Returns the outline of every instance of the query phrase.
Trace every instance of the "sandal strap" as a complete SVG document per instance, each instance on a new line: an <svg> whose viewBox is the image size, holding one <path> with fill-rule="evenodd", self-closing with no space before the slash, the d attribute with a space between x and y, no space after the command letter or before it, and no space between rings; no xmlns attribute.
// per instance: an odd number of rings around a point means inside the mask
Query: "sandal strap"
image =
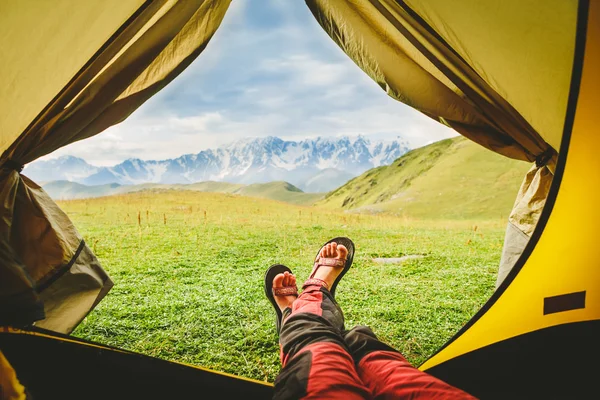
<svg viewBox="0 0 600 400"><path fill-rule="evenodd" d="M309 280L313 278L315 274L319 267L323 266L328 267L333 267L335 268L340 267L344 267L346 262L346 260L344 259L330 258L318 257L320 258L316 259L311 273L309 277Z"/></svg>
<svg viewBox="0 0 600 400"><path fill-rule="evenodd" d="M288 286L284 287L276 287L278 288L273 287L272 290L274 296L283 296L298 295L298 290L296 286Z"/></svg>
<svg viewBox="0 0 600 400"><path fill-rule="evenodd" d="M339 267L344 267L346 260L344 259L330 258L326 258L320 257L320 258L316 260L314 266L316 267L320 266Z"/></svg>
<svg viewBox="0 0 600 400"><path fill-rule="evenodd" d="M305 281L303 285L303 289L304 289L309 286L314 286L314 285L326 287L324 288L329 289L329 285L324 280L316 278L310 278Z"/></svg>

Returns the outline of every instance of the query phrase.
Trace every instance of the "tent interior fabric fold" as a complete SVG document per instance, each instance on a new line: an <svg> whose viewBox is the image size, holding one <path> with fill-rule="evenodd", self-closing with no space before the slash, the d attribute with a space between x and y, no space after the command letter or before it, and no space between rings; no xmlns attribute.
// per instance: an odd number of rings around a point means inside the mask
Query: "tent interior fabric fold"
<svg viewBox="0 0 600 400"><path fill-rule="evenodd" d="M514 105L501 95L455 49L417 14L403 2L392 0L359 0L341 1L307 0L307 4L322 27L347 55L392 97L453 128L466 137L496 152L515 159L534 161L547 152L556 155L541 133L535 130ZM572 40L563 39L550 52L558 59L572 59L573 43L575 30L573 24L565 36ZM488 51L509 57L513 50L508 42L505 47L496 46ZM566 79L551 83L567 94L570 76L567 69ZM485 13L480 17L482 25L497 18L496 14ZM510 94L528 91L528 87L513 87ZM461 4L465 1L452 6L455 13L460 14ZM480 32L465 31L467 36ZM527 73L535 73L535 66ZM462 36L454 37L461 43ZM509 67L502 63L502 68Z"/></svg>
<svg viewBox="0 0 600 400"><path fill-rule="evenodd" d="M567 359L553 351L567 341L600 356L600 349L593 339L600 331L599 248L594 240L599 220L600 166L594 150L600 136L594 122L600 88L600 1L549 0L541 7L539 1L415 0L305 0L316 21L347 56L393 98L450 127L480 145L508 157L535 163L524 179L509 217L496 292L466 326L420 367L478 396L521 394L587 392L592 384L578 381ZM157 360L52 333L70 333L109 291L113 283L69 219L39 185L19 173L23 165L71 143L94 136L125 118L170 82L203 52L224 18L231 0L61 0L54 2L8 0L0 3L0 36L6 45L0 47L0 151L2 216L0 242L0 369L10 370L9 361L33 388L54 376L51 371L40 381L35 376L45 364L43 350L54 356L64 350L63 367L77 373L74 362L101 366L93 373L110 375L110 362L148 366L134 380L168 371L161 384L196 379L230 393L264 396L268 391L262 384ZM557 297L562 309L548 313L543 305ZM543 386L546 378L558 382L560 377L567 377L552 387ZM41 368L25 367L33 356ZM86 372L77 388L94 378ZM584 361L583 351L572 360Z"/></svg>
<svg viewBox="0 0 600 400"><path fill-rule="evenodd" d="M0 87L6 91L1 98L7 102L2 119L4 151L0 159L4 171L3 188L11 196L4 198L5 234L20 260L22 272L19 287L31 297L40 296L45 303L45 318L37 325L68 334L102 298L112 286L111 281L67 217L40 187L17 172L21 166L70 143L90 137L121 121L178 75L203 51L220 24L230 3L226 0L145 1L118 1L112 11L110 3L63 0L54 9L49 3L37 8L37 2L12 1L2 5L1 25L9 38L25 36L28 40L15 40L12 47L3 47L7 62L0 69ZM30 60L35 60L33 67L29 68ZM48 46L48 37L54 38ZM51 49L38 52L38 48ZM90 34L94 40L86 40Z"/></svg>
<svg viewBox="0 0 600 400"><path fill-rule="evenodd" d="M487 1L463 0L450 2L442 0L407 0L399 1L418 15L495 91L514 107L546 142L556 150L560 148L564 120L566 112L574 53L574 34L576 27L578 5L576 1L552 0L544 1L542 7L538 1L506 0L501 3Z"/></svg>

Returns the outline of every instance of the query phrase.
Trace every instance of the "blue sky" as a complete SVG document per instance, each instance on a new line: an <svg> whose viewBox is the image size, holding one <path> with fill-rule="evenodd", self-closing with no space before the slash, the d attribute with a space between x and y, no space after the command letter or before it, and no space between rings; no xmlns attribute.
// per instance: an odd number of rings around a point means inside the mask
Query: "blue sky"
<svg viewBox="0 0 600 400"><path fill-rule="evenodd" d="M166 88L148 101L126 121L85 142L72 144L54 153L53 157L66 154L78 156L95 165L111 165L132 157L144 159L164 159L215 147L248 137L276 136L293 140L321 136L362 135L378 139L392 139L400 136L417 146L454 135L453 131L390 98L344 54L319 26L302 0L233 0L225 19L206 49L193 64Z"/></svg>

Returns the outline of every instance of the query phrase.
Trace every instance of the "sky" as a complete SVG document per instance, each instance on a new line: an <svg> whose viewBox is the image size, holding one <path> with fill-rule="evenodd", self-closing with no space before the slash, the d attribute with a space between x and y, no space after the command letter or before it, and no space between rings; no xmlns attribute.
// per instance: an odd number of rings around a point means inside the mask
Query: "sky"
<svg viewBox="0 0 600 400"><path fill-rule="evenodd" d="M221 26L203 53L174 81L144 104L125 121L88 140L72 144L53 153L49 158L67 155L78 156L95 165L113 165L128 158L155 159L173 158L251 137L275 136L289 140L302 140L310 137L365 136L374 139L393 139L401 137L416 147L455 135L453 131L407 106L388 97L385 92L349 59L319 26L303 1L275 0L233 0Z"/></svg>

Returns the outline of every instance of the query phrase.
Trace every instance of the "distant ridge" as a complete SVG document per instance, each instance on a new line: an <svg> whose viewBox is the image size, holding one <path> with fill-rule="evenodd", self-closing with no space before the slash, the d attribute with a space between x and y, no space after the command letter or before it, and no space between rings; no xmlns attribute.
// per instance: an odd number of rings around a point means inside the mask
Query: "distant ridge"
<svg viewBox="0 0 600 400"><path fill-rule="evenodd" d="M151 183L136 185L121 185L117 184L97 185L87 185L66 181L53 181L43 184L43 188L54 200L68 200L90 198L123 194L146 191L184 190L189 191L212 192L237 194L243 196L265 198L300 205L309 205L323 197L323 193L306 193L287 182L271 182L263 184L254 184L248 185L209 181L190 184L157 184Z"/></svg>

